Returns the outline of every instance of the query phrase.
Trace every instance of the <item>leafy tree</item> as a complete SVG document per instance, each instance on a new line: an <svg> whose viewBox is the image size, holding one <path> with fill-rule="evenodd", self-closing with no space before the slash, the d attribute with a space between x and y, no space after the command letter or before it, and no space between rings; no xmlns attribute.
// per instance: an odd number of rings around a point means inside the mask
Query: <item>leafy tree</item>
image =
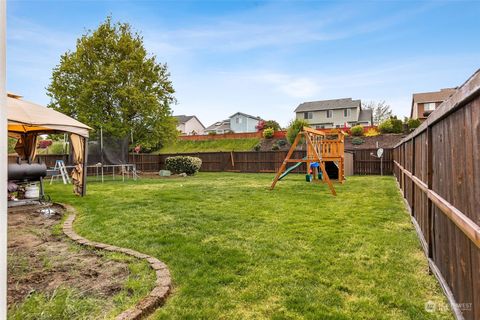
<svg viewBox="0 0 480 320"><path fill-rule="evenodd" d="M259 131L261 131L267 128L271 128L275 131L279 131L281 128L278 122L274 120L260 120L255 128Z"/></svg>
<svg viewBox="0 0 480 320"><path fill-rule="evenodd" d="M403 131L403 122L396 117L394 116L382 122L378 127L381 133L402 133Z"/></svg>
<svg viewBox="0 0 480 320"><path fill-rule="evenodd" d="M419 119L405 119L405 123L407 124L409 131L413 131L415 129L420 126L421 122Z"/></svg>
<svg viewBox="0 0 480 320"><path fill-rule="evenodd" d="M113 23L109 16L95 31L89 31L77 40L76 49L62 54L59 65L54 68L51 83L47 89L51 100L50 107L75 118L97 130L102 127L104 132L115 137L126 137L133 133L135 143L147 149L157 148L175 139L177 134L175 120L171 115L170 104L175 103L174 92L166 64L157 63L155 56L149 56L144 48L143 39L137 32L133 32L127 23Z"/></svg>
<svg viewBox="0 0 480 320"><path fill-rule="evenodd" d="M373 101L368 101L370 102L362 102L362 108L367 109L371 109L373 114L373 125L377 125L388 119L393 116L392 111L390 105L389 105L384 101L377 102Z"/></svg>
<svg viewBox="0 0 480 320"><path fill-rule="evenodd" d="M287 130L287 139L292 145L297 135L302 129L304 127L309 127L309 123L306 121L302 119L295 119L290 122L288 127Z"/></svg>

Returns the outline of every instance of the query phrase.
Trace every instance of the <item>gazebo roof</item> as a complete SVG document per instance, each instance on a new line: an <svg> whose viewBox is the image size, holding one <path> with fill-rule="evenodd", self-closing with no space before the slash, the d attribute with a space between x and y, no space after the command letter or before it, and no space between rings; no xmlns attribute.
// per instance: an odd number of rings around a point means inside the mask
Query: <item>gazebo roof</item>
<svg viewBox="0 0 480 320"><path fill-rule="evenodd" d="M90 127L66 115L52 109L30 102L20 99L22 97L8 92L7 102L8 133L21 133L36 132L40 133L59 132L64 132L73 133L85 137L89 136Z"/></svg>

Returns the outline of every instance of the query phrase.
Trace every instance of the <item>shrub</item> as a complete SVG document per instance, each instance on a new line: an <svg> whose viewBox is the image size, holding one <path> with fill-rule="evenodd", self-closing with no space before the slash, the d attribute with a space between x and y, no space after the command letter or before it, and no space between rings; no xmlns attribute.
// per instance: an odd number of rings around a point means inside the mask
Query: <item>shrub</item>
<svg viewBox="0 0 480 320"><path fill-rule="evenodd" d="M357 126L353 126L350 130L351 134L354 136L362 136L363 134L364 129L362 125L355 125Z"/></svg>
<svg viewBox="0 0 480 320"><path fill-rule="evenodd" d="M209 130L208 135L215 135L218 133L215 131L210 131Z"/></svg>
<svg viewBox="0 0 480 320"><path fill-rule="evenodd" d="M264 129L263 133L263 137L267 139L271 139L274 135L274 129L272 128L267 128L265 129Z"/></svg>
<svg viewBox="0 0 480 320"><path fill-rule="evenodd" d="M166 165L166 169L171 171L173 173L177 174L181 173L185 173L188 175L193 175L201 169L202 161L200 158L187 156L176 156L172 157L167 157L165 161Z"/></svg>
<svg viewBox="0 0 480 320"><path fill-rule="evenodd" d="M388 119L380 123L378 127L381 133L389 133L393 132L393 125L391 121L391 119Z"/></svg>
<svg viewBox="0 0 480 320"><path fill-rule="evenodd" d="M271 128L275 131L279 131L281 128L279 124L279 123L274 120L267 120L269 121L265 121L265 128Z"/></svg>
<svg viewBox="0 0 480 320"><path fill-rule="evenodd" d="M309 127L309 126L308 122L302 119L295 119L290 122L290 123L287 129L287 139L292 145L297 135L302 129L304 127Z"/></svg>
<svg viewBox="0 0 480 320"><path fill-rule="evenodd" d="M38 140L37 147L41 149L45 149L52 145L53 141L51 140L40 140L39 142Z"/></svg>
<svg viewBox="0 0 480 320"><path fill-rule="evenodd" d="M413 131L415 129L420 126L421 122L419 119L409 119L406 121L409 131Z"/></svg>
<svg viewBox="0 0 480 320"><path fill-rule="evenodd" d="M259 121L256 127L257 131L261 131L267 128L273 128L274 131L278 131L281 129L279 123L274 120L270 120L264 121L266 120L262 120L260 121Z"/></svg>
<svg viewBox="0 0 480 320"><path fill-rule="evenodd" d="M255 128L256 128L257 131L261 131L265 129L266 128L265 126L265 122L267 121L261 120L257 123L257 124Z"/></svg>
<svg viewBox="0 0 480 320"><path fill-rule="evenodd" d="M271 150L280 150L280 145L279 147L278 143L274 143L271 148Z"/></svg>
<svg viewBox="0 0 480 320"><path fill-rule="evenodd" d="M370 128L370 130L369 128L365 134L363 134L367 137L369 137L378 136L380 133L374 128Z"/></svg>
<svg viewBox="0 0 480 320"><path fill-rule="evenodd" d="M259 143L257 144L252 148L256 151L260 151L261 147L261 144Z"/></svg>
<svg viewBox="0 0 480 320"><path fill-rule="evenodd" d="M392 117L391 119L393 126L394 133L402 133L403 131L403 124L402 120L395 118L397 117Z"/></svg>
<svg viewBox="0 0 480 320"><path fill-rule="evenodd" d="M382 122L378 127L381 133L402 133L403 131L403 122L395 117L392 117Z"/></svg>
<svg viewBox="0 0 480 320"><path fill-rule="evenodd" d="M282 147L286 145L287 143L287 141L285 140L278 140L277 143L280 147Z"/></svg>
<svg viewBox="0 0 480 320"><path fill-rule="evenodd" d="M354 137L353 139L352 137L352 144L356 145L360 145L364 143L364 140L362 138L358 137Z"/></svg>

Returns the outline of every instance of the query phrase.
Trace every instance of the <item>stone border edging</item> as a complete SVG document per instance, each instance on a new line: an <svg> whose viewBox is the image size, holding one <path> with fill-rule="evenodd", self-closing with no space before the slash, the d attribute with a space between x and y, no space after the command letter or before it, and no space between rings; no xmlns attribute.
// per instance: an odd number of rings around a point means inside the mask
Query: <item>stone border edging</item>
<svg viewBox="0 0 480 320"><path fill-rule="evenodd" d="M170 273L167 266L161 261L153 257L134 250L91 241L78 235L73 229L73 223L76 217L76 211L72 206L61 204L69 214L63 225L63 233L69 237L72 240L79 244L107 251L123 253L139 259L143 259L147 261L152 269L156 271L156 279L155 286L149 294L138 302L136 305L124 311L116 317L116 320L134 320L143 318L150 314L156 309L163 304L167 297L171 293L172 286Z"/></svg>

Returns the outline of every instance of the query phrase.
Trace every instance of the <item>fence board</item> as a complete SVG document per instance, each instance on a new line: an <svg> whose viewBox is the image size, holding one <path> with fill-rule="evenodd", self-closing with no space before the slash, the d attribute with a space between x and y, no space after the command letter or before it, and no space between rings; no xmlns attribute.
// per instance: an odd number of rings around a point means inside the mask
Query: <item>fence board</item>
<svg viewBox="0 0 480 320"><path fill-rule="evenodd" d="M445 283L452 295L448 297L457 318L472 319L480 319L480 210L480 125L480 74L478 71L449 99L442 104L421 126L396 146L393 153L396 166L393 171L413 214L413 218L419 226L419 237L424 238L428 244L426 254L430 259L432 270L441 283Z"/></svg>
<svg viewBox="0 0 480 320"><path fill-rule="evenodd" d="M201 171L206 172L213 172L232 171L256 173L268 172L273 173L279 169L288 151L246 151L244 152L210 152L175 154L163 154L159 155L151 154L129 154L129 163L135 164L138 171L145 172L155 172L165 168L165 159L170 156L185 155L199 157L202 161ZM371 153L377 154L375 149L346 150L353 154L353 160L354 174L361 175L380 175L380 159L372 157ZM386 175L391 175L394 169L393 162L393 149L384 149L383 172ZM49 168L55 166L55 161L61 159L68 163L68 155L41 155L40 158ZM306 152L302 150L296 150L292 156L300 159L305 157ZM303 164L292 172L294 173L302 173L306 172L306 165ZM9 156L9 162L14 162L17 157ZM89 169L89 174L93 173L95 169ZM233 157L233 166L232 163L232 155Z"/></svg>

